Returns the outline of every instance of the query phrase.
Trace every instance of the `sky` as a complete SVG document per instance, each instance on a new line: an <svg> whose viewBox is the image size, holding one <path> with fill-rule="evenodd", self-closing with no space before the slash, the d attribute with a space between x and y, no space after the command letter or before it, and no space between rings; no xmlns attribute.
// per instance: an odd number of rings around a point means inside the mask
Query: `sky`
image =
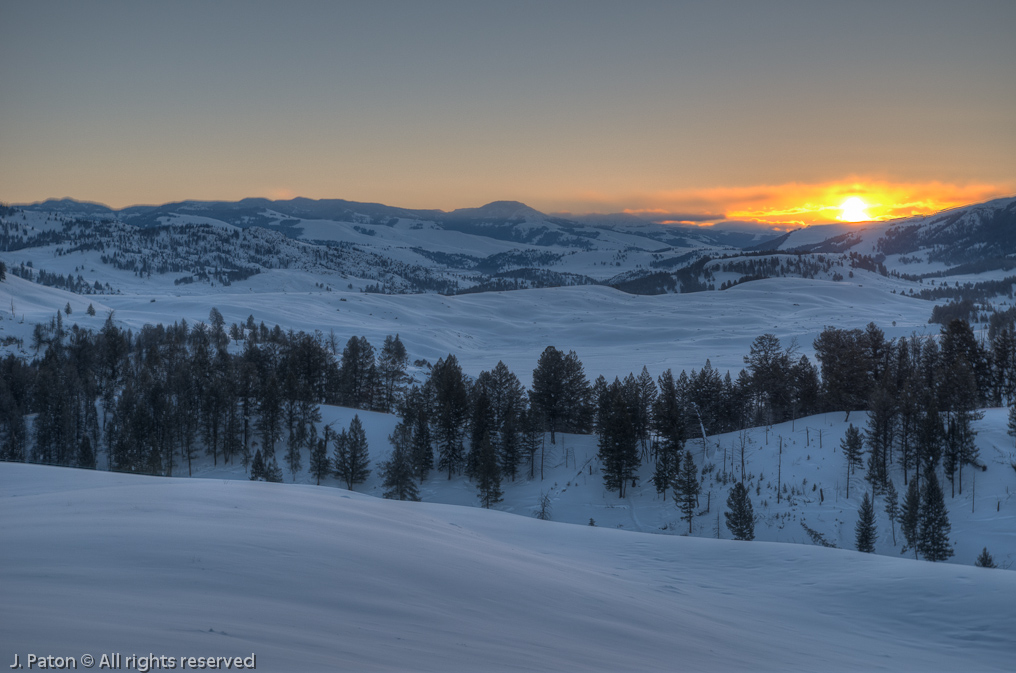
<svg viewBox="0 0 1016 673"><path fill-rule="evenodd" d="M655 221L709 224L725 221L761 222L788 227L860 217L882 219L1016 195L1016 1L756 2L188 2L0 2L0 200L18 204L65 196L120 207L191 199L334 198L448 210L513 199L552 213L632 213ZM845 212L839 207L851 197L862 199Z"/></svg>

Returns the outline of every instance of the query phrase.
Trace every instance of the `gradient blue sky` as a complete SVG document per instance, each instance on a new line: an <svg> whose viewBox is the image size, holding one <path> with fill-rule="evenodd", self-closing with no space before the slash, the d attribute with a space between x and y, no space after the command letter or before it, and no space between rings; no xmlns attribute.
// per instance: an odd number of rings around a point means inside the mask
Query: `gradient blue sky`
<svg viewBox="0 0 1016 673"><path fill-rule="evenodd" d="M369 2L1 2L0 6L0 200L19 203L66 196L117 206L187 199L237 199L248 196L338 198L447 210L502 199L518 199L546 212L654 212L663 219L832 219L826 202L848 192L863 194L890 214L1016 193L1016 2Z"/></svg>

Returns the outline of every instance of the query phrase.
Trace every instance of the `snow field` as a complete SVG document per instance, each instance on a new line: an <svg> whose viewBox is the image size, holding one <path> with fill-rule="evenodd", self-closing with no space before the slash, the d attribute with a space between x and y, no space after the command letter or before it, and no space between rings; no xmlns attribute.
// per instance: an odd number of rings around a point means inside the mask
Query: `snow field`
<svg viewBox="0 0 1016 673"><path fill-rule="evenodd" d="M1011 627L1016 573L917 562L822 548L672 537L566 525L471 508L386 501L335 489L261 483L166 479L17 464L1 464L0 489L5 515L0 522L3 656L28 652L72 655L107 652L224 656L257 654L259 671L379 670L422 671L592 670L821 670L1009 671L1016 642Z"/></svg>

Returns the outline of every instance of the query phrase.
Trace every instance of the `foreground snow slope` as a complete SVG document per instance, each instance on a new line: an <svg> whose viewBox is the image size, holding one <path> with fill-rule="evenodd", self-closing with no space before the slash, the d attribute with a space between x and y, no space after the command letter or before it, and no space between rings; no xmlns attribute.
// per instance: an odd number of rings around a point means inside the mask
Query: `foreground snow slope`
<svg viewBox="0 0 1016 673"><path fill-rule="evenodd" d="M256 656L259 671L369 670L830 670L1011 671L1016 635L1013 629L1016 573L911 561L813 547L670 537L554 523L464 507L386 501L334 489L231 481L163 479L17 464L0 464L0 545L1 655L10 663L14 653L73 656L111 652L181 656Z"/></svg>

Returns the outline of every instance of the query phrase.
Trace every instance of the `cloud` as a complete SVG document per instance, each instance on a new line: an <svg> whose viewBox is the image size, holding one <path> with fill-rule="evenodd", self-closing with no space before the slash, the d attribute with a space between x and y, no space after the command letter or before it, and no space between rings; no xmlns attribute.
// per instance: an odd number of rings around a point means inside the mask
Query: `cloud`
<svg viewBox="0 0 1016 673"><path fill-rule="evenodd" d="M723 213L704 212L684 211L676 212L659 209L626 209L622 212L626 214L635 216L650 222L663 223L702 223L711 222L725 218Z"/></svg>

